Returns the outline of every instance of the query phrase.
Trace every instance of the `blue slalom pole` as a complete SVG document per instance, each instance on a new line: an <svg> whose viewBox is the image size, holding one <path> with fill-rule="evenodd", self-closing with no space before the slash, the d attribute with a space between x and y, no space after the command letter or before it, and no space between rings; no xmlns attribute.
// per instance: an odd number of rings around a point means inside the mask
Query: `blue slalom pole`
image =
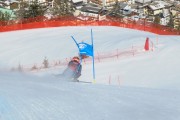
<svg viewBox="0 0 180 120"><path fill-rule="evenodd" d="M73 36L70 37L74 40L74 41L78 48L79 48L79 46L77 42Z"/></svg>
<svg viewBox="0 0 180 120"><path fill-rule="evenodd" d="M93 59L93 83L96 83L95 76L95 70L94 57L94 48L93 35L92 28L91 30L91 38L92 46L93 54L92 59L93 57L92 61Z"/></svg>

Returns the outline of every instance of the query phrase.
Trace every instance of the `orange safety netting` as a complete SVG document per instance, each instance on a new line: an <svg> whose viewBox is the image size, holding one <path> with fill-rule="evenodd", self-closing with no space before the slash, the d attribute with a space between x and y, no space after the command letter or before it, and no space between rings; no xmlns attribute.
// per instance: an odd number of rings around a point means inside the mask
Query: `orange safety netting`
<svg viewBox="0 0 180 120"><path fill-rule="evenodd" d="M0 21L0 32L12 31L19 30L29 29L42 28L52 27L69 26L114 26L126 28L135 29L143 31L146 31L154 33L161 35L180 35L180 31L164 26L152 23L145 20L134 21L126 19L115 18L109 17L105 20L101 21L96 20L90 17L84 17L83 20L79 18L76 18L71 16L67 16L65 17L61 17L50 19L48 19L44 17L39 17L27 19L12 21Z"/></svg>

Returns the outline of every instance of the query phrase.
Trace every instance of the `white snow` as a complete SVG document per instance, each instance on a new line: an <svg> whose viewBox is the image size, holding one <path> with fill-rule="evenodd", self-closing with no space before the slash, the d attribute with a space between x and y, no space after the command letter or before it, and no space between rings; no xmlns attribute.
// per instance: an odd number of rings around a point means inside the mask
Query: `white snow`
<svg viewBox="0 0 180 120"><path fill-rule="evenodd" d="M179 90L180 82L180 60L180 36L162 36L146 32L116 27L61 27L18 31L0 33L0 120L176 120L180 119L180 88ZM95 54L102 53L115 53L117 49L121 52L132 49L140 51L141 54L137 54L128 56L121 55L118 57L96 60L95 64L96 76L96 83L94 84L68 82L52 75L53 74L60 74L67 66L50 67L52 68L32 72L28 71L22 72L9 72L8 70L21 64L25 67L28 67L34 64L41 65L45 56L47 57L50 63L56 60L64 60L77 54L78 50L70 36L74 36L76 40L90 43L90 32L91 28L93 29L94 36ZM92 81L92 65L90 61L85 64L83 61L83 67L82 76L78 79L81 81ZM146 37L149 37L154 47L153 51L145 52L143 49Z"/></svg>

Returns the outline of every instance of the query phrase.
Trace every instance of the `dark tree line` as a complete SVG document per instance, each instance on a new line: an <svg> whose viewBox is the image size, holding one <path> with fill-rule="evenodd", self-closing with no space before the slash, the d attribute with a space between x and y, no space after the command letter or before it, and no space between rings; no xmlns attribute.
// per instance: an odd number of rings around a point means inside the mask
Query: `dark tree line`
<svg viewBox="0 0 180 120"><path fill-rule="evenodd" d="M29 18L33 18L39 16L44 16L48 13L49 13L53 16L58 16L73 15L73 13L75 10L75 9L71 1L67 0L55 0L53 3L52 7L49 6L49 3L45 4L46 3L39 3L38 0L36 0L34 1L29 3L29 2L20 1L20 6L19 10L16 11L17 20L18 19Z"/></svg>
<svg viewBox="0 0 180 120"><path fill-rule="evenodd" d="M11 14L7 12L4 13L0 11L0 21L6 21L10 20L11 16Z"/></svg>

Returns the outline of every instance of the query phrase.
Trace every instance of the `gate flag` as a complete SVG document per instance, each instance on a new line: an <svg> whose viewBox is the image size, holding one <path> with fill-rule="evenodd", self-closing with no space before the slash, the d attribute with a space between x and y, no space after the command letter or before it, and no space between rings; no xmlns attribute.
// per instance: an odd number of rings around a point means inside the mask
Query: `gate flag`
<svg viewBox="0 0 180 120"><path fill-rule="evenodd" d="M78 44L79 52L80 55L93 56L93 49L92 45L87 44L87 43L82 42Z"/></svg>

